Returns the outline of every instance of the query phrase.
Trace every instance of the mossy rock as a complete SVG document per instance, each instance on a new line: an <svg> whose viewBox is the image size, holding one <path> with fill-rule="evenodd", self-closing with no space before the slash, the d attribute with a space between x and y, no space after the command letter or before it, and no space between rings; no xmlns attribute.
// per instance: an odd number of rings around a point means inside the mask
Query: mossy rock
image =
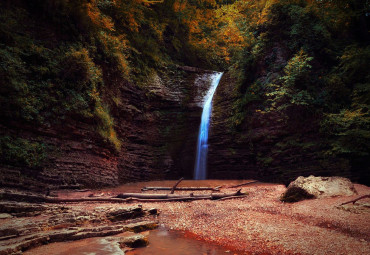
<svg viewBox="0 0 370 255"><path fill-rule="evenodd" d="M300 201L307 199L311 199L315 198L315 196L311 194L310 194L305 190L301 188L297 187L291 187L293 188L289 188L281 197L280 200L284 202L292 203Z"/></svg>

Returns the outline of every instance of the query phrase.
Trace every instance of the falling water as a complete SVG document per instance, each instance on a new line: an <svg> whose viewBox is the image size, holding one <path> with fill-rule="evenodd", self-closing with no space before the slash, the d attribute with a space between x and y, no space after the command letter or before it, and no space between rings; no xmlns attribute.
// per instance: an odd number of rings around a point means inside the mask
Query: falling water
<svg viewBox="0 0 370 255"><path fill-rule="evenodd" d="M208 136L210 119L212 108L212 99L220 80L223 73L216 73L211 76L212 83L208 92L205 98L203 109L199 131L198 138L197 148L197 152L195 164L194 177L195 180L202 180L206 179L207 156L208 150Z"/></svg>

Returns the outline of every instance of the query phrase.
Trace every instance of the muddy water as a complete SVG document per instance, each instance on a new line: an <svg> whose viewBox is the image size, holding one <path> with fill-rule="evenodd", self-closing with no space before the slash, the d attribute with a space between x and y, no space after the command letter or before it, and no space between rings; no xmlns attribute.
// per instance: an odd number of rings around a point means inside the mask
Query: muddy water
<svg viewBox="0 0 370 255"><path fill-rule="evenodd" d="M23 253L25 255L124 255L125 253L120 249L119 245L115 242L111 242L106 238L88 238L83 240L68 242L63 242L53 243L46 245L41 246L30 250Z"/></svg>
<svg viewBox="0 0 370 255"><path fill-rule="evenodd" d="M161 227L158 229L150 232L148 236L149 243L148 247L138 248L132 251L126 252L127 255L215 255L236 254L222 247L217 246L207 243L203 241L196 240L192 238L188 238L182 232L169 230L163 227Z"/></svg>
<svg viewBox="0 0 370 255"><path fill-rule="evenodd" d="M214 245L188 237L183 233L179 231L168 230L162 226L157 229L144 234L148 235L149 245L146 247L134 249L134 250L125 252L121 250L117 242L110 240L112 238L90 238L77 241L53 243L29 250L23 253L25 255L215 255L238 254L219 246ZM127 233L124 233L116 236L123 236Z"/></svg>

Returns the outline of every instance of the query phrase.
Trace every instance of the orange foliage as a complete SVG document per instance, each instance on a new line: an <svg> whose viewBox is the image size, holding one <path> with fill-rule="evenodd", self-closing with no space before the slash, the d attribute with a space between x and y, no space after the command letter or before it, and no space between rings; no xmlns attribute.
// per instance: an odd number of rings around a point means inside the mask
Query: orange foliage
<svg viewBox="0 0 370 255"><path fill-rule="evenodd" d="M89 3L87 3L87 14L93 24L100 28L111 31L114 31L114 24L110 18L106 16L102 15L98 8L96 6L96 1L92 1Z"/></svg>

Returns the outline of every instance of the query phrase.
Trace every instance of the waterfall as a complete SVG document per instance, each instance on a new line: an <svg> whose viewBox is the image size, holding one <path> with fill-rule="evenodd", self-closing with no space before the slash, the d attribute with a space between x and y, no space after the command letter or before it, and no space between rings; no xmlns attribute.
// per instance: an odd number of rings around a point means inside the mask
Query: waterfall
<svg viewBox="0 0 370 255"><path fill-rule="evenodd" d="M212 99L223 73L214 73L211 78L212 82L204 101L203 109L199 131L198 138L197 147L196 162L195 160L194 178L196 180L202 180L206 179L207 162L208 144L208 138L209 126L212 108Z"/></svg>

